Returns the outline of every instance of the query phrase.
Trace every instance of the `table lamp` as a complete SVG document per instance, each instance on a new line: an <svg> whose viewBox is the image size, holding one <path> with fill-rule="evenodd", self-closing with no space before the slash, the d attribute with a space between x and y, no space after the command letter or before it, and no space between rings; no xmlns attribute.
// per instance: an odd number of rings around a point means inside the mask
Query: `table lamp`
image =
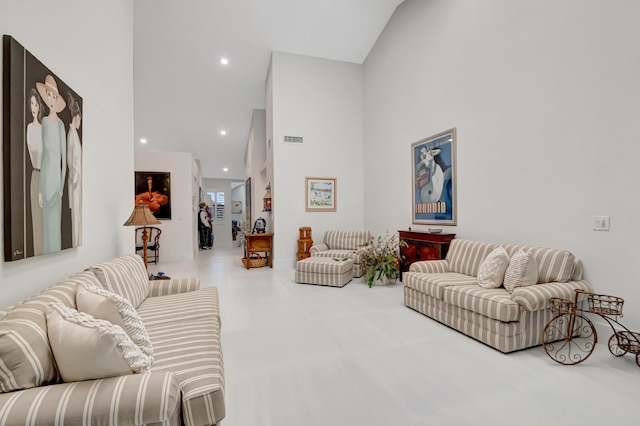
<svg viewBox="0 0 640 426"><path fill-rule="evenodd" d="M147 204L143 204L142 200L134 209L127 221L122 226L142 226L143 228L142 236L143 250L143 258L146 270L148 270L147 245L148 245L149 237L146 228L149 225L157 225L161 223L151 212Z"/></svg>

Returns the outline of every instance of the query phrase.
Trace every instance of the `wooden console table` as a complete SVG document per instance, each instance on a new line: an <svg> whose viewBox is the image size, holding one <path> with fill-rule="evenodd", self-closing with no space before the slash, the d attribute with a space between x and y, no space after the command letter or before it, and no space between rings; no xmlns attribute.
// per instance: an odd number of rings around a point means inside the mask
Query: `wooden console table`
<svg viewBox="0 0 640 426"><path fill-rule="evenodd" d="M402 281L402 273L408 271L411 264L417 261L428 260L437 260L445 258L451 241L455 236L455 234L430 233L426 232L399 230L399 239L405 241L407 245L400 248L401 258L400 280Z"/></svg>
<svg viewBox="0 0 640 426"><path fill-rule="evenodd" d="M245 241L245 258L249 260L251 253L266 253L268 261L269 267L272 268L272 261L273 256L272 252L273 246L273 233L248 233L244 235ZM246 264L246 269L250 268L248 260Z"/></svg>

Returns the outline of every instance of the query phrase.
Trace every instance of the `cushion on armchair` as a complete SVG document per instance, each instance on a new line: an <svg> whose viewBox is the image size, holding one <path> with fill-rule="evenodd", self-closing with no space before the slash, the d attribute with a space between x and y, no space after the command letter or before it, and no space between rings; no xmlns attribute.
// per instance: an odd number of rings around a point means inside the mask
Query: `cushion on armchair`
<svg viewBox="0 0 640 426"><path fill-rule="evenodd" d="M329 246L327 244L323 243L318 243L320 244L315 244L310 247L310 252L311 254L316 253L320 253L318 252L329 250Z"/></svg>
<svg viewBox="0 0 640 426"><path fill-rule="evenodd" d="M356 250L365 243L369 241L371 238L369 231L326 231L324 235L323 241L331 250Z"/></svg>

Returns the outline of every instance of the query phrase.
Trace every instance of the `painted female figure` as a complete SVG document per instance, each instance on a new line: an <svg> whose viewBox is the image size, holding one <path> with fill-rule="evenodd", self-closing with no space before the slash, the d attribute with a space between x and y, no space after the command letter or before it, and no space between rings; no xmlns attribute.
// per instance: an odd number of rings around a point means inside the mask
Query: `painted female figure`
<svg viewBox="0 0 640 426"><path fill-rule="evenodd" d="M78 132L81 122L81 110L79 104L69 92L68 99L68 103L72 118L67 137L67 162L69 174L68 177L68 187L69 207L71 210L72 232L72 247L77 247L81 245L82 239L82 213L81 209L82 205L81 191L82 187L82 151L80 139Z"/></svg>
<svg viewBox="0 0 640 426"><path fill-rule="evenodd" d="M63 98L59 93L55 79L51 75L47 75L44 83L37 82L36 85L39 93L49 109L49 113L42 121L42 133L43 149L41 163L41 175L39 200L43 210L44 236L44 253L56 252L61 250L61 222L62 198L66 173L66 146L65 127L57 114L66 108L66 104Z"/></svg>
<svg viewBox="0 0 640 426"><path fill-rule="evenodd" d="M34 257L43 254L43 210L39 201L41 166L41 160L43 148L41 122L43 117L43 111L44 107L37 91L32 88L30 92L30 109L33 120L27 125L26 140L27 148L33 169L31 174L30 187L30 200L31 208Z"/></svg>

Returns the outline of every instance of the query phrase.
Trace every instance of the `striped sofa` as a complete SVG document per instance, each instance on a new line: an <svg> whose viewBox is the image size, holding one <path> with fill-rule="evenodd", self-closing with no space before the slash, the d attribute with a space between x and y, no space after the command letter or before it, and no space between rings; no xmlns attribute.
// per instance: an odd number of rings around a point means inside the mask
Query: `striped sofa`
<svg viewBox="0 0 640 426"><path fill-rule="evenodd" d="M324 235L322 243L312 245L310 249L310 253L312 257L317 256L335 258L345 258L352 259L354 263L353 268L353 276L357 278L362 276L363 272L361 268L361 260L360 255L355 251L365 243L371 241L371 235L369 231L363 230L361 231L326 231Z"/></svg>
<svg viewBox="0 0 640 426"><path fill-rule="evenodd" d="M408 271L403 274L404 300L406 306L488 345L506 353L542 344L542 330L552 316L549 306L549 297L572 299L577 288L592 292L590 284L582 280L582 264L570 251L518 245L502 245L510 258L521 249L530 253L537 264L537 283L529 286L517 287L510 292L502 286L498 288L483 288L478 283L478 272L483 261L500 244L453 239L445 259L414 262Z"/></svg>
<svg viewBox="0 0 640 426"><path fill-rule="evenodd" d="M108 424L119 425L215 425L225 417L223 364L220 340L220 319L218 293L215 287L200 289L199 279L149 280L142 259L135 254L95 265L19 303L0 312L0 425L47 425L51 424L78 425ZM51 312L50 303L55 302L75 309L77 289L88 285L101 287L126 298L136 310L149 335L154 359L149 372L74 382L63 382L47 334L47 309Z"/></svg>

